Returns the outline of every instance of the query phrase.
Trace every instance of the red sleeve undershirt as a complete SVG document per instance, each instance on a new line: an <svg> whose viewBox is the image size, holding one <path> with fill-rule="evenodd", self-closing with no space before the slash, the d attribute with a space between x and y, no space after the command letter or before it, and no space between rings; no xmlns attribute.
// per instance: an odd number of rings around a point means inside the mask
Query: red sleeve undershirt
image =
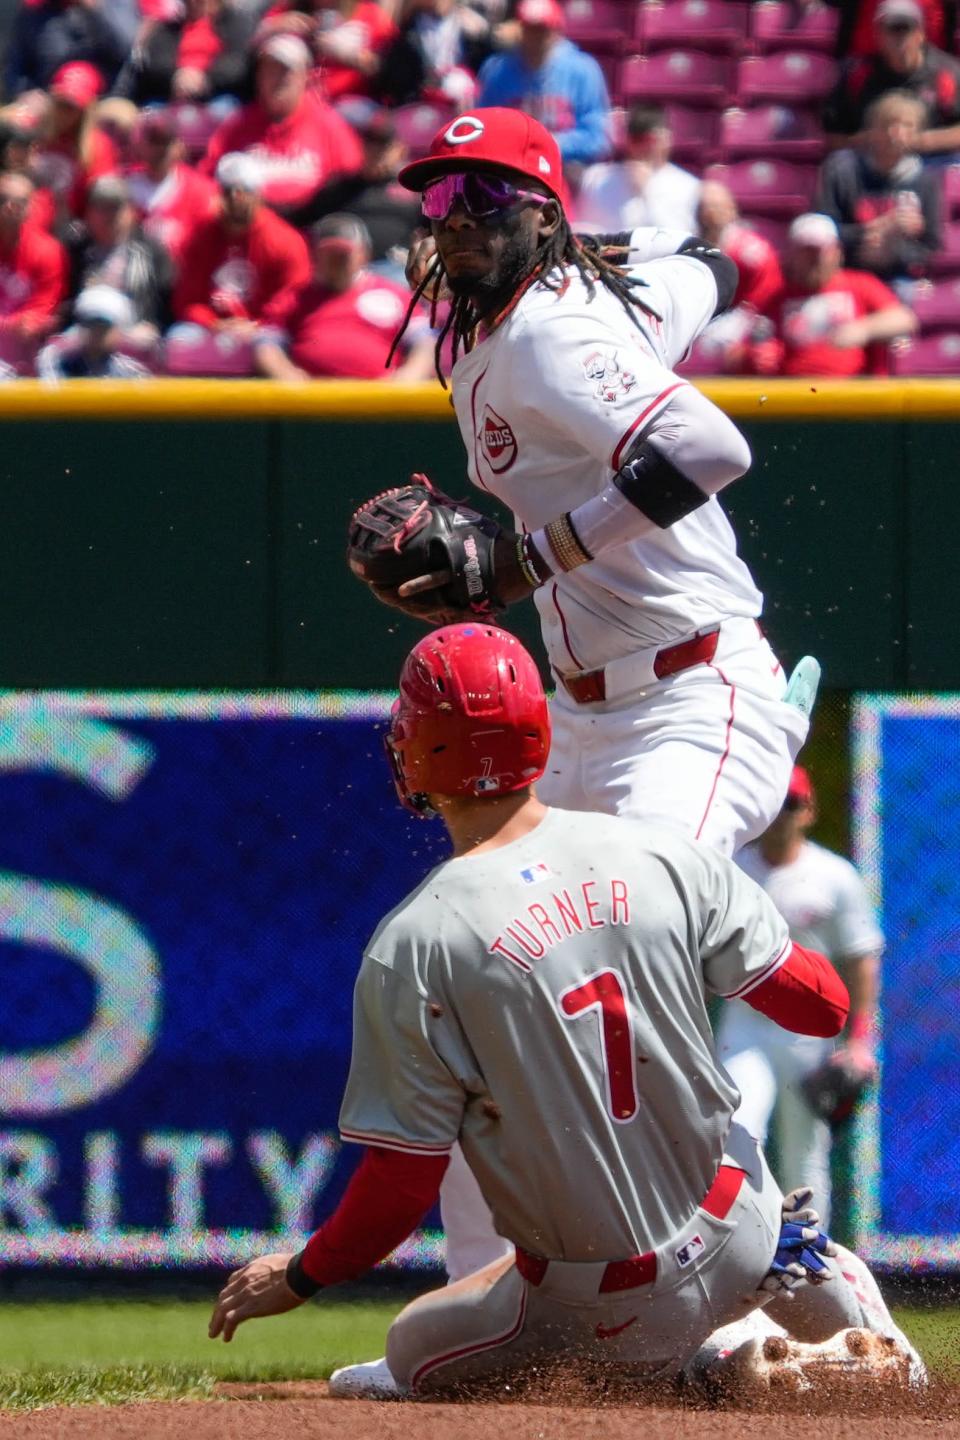
<svg viewBox="0 0 960 1440"><path fill-rule="evenodd" d="M844 983L828 959L818 952L806 949L794 943L785 961L765 980L742 998L752 1007L791 1032L828 1038L839 1034L845 1024L849 1010L849 996Z"/></svg>
<svg viewBox="0 0 960 1440"><path fill-rule="evenodd" d="M449 1155L413 1155L371 1146L367 1148L334 1214L313 1234L302 1255L302 1269L317 1285L328 1286L355 1278L381 1261L409 1236L436 1201L443 1176L449 1162Z"/></svg>

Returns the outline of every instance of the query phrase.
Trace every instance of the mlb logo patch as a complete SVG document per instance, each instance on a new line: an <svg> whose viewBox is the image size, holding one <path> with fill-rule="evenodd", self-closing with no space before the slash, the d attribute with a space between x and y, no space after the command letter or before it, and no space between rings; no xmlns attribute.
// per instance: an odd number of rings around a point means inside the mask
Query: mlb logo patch
<svg viewBox="0 0 960 1440"><path fill-rule="evenodd" d="M683 1268L692 1263L701 1253L705 1248L705 1243L698 1232L684 1245L677 1250L675 1257L679 1267Z"/></svg>
<svg viewBox="0 0 960 1440"><path fill-rule="evenodd" d="M551 870L544 862L539 862L530 867L523 869L519 872L521 880L528 885L533 885L551 877Z"/></svg>

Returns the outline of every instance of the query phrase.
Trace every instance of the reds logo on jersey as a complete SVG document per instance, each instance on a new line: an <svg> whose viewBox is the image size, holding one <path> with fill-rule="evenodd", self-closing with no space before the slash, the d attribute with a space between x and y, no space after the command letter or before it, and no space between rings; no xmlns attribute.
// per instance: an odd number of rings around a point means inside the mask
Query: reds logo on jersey
<svg viewBox="0 0 960 1440"><path fill-rule="evenodd" d="M484 409L480 438L485 455L492 471L500 475L510 469L517 457L517 443L511 425L490 407Z"/></svg>
<svg viewBox="0 0 960 1440"><path fill-rule="evenodd" d="M636 383L635 374L622 369L616 350L601 350L593 349L581 357L581 363L586 379L594 384L596 397L604 403L612 403L621 396L629 393Z"/></svg>

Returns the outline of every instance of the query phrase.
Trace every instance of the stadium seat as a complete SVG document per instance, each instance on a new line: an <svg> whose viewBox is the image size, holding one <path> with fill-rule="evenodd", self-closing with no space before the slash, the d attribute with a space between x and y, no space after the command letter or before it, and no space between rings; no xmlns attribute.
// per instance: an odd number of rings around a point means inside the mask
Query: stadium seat
<svg viewBox="0 0 960 1440"><path fill-rule="evenodd" d="M417 102L398 107L391 114L398 138L404 142L412 160L426 154L433 136L445 122L453 119L459 107Z"/></svg>
<svg viewBox="0 0 960 1440"><path fill-rule="evenodd" d="M722 375L726 373L723 362L724 356L723 349L700 338L695 342L686 358L675 367L676 372L681 375L708 376Z"/></svg>
<svg viewBox="0 0 960 1440"><path fill-rule="evenodd" d="M923 333L941 330L960 330L960 277L935 281L922 281L917 283L910 297L910 305L919 319Z"/></svg>
<svg viewBox="0 0 960 1440"><path fill-rule="evenodd" d="M832 55L835 49L840 16L838 9L824 4L800 7L787 0L760 0L752 6L751 27L751 39L758 52L765 53L775 49L810 50Z"/></svg>
<svg viewBox="0 0 960 1440"><path fill-rule="evenodd" d="M742 210L777 217L793 217L809 208L816 183L816 168L777 160L756 159L710 166L703 178L720 181L729 187Z"/></svg>
<svg viewBox="0 0 960 1440"><path fill-rule="evenodd" d="M565 9L567 36L581 47L591 50L617 50L621 55L630 49L629 43L634 21L634 8L629 0L568 0Z"/></svg>
<svg viewBox="0 0 960 1440"><path fill-rule="evenodd" d="M198 160L205 152L213 135L222 123L223 115L204 106L185 103L181 103L168 106L168 112L173 120L178 138L183 142L188 160L192 162Z"/></svg>
<svg viewBox="0 0 960 1440"><path fill-rule="evenodd" d="M39 347L36 341L22 340L14 334L0 332L0 378L7 379L13 376L26 377L33 375L36 356Z"/></svg>
<svg viewBox="0 0 960 1440"><path fill-rule="evenodd" d="M767 240L782 258L786 247L790 220L770 216L741 212L741 219L743 224Z"/></svg>
<svg viewBox="0 0 960 1440"><path fill-rule="evenodd" d="M943 171L943 205L944 215L948 219L960 217L960 165L951 165Z"/></svg>
<svg viewBox="0 0 960 1440"><path fill-rule="evenodd" d="M960 332L945 332L897 343L891 347L891 373L896 376L960 376Z"/></svg>
<svg viewBox="0 0 960 1440"><path fill-rule="evenodd" d="M941 248L933 254L929 262L929 273L934 276L947 276L960 274L960 224L948 221L944 226Z"/></svg>
<svg viewBox="0 0 960 1440"><path fill-rule="evenodd" d="M739 0L666 0L646 0L637 7L634 33L645 53L693 46L700 50L724 54L742 54L747 44L749 6Z"/></svg>
<svg viewBox="0 0 960 1440"><path fill-rule="evenodd" d="M736 76L736 100L743 106L763 102L785 102L800 105L809 105L823 99L833 87L837 73L837 64L831 57L816 53L791 50L741 59Z"/></svg>
<svg viewBox="0 0 960 1440"><path fill-rule="evenodd" d="M618 82L621 65L621 58L619 54L601 47L588 49L602 70L607 87L608 92L613 102L618 92Z"/></svg>
<svg viewBox="0 0 960 1440"><path fill-rule="evenodd" d="M176 324L168 333L164 344L163 367L165 374L173 376L228 377L247 377L253 374L253 348L250 340L234 338L227 333L215 334L194 324Z"/></svg>
<svg viewBox="0 0 960 1440"><path fill-rule="evenodd" d="M824 136L817 116L811 112L782 105L766 105L747 110L734 107L724 111L721 118L719 143L725 159L731 160L753 156L819 163L826 148Z"/></svg>
<svg viewBox="0 0 960 1440"><path fill-rule="evenodd" d="M667 104L665 108L667 123L673 135L672 159L678 163L703 165L719 158L717 143L718 118L714 112ZM619 157L625 154L628 112L622 108L611 110L609 128L615 156Z"/></svg>
<svg viewBox="0 0 960 1440"><path fill-rule="evenodd" d="M663 51L651 56L635 56L625 62L620 73L617 98L624 102L647 101L663 103L672 100L697 106L719 109L729 101L732 76L730 63L724 58L698 51Z"/></svg>

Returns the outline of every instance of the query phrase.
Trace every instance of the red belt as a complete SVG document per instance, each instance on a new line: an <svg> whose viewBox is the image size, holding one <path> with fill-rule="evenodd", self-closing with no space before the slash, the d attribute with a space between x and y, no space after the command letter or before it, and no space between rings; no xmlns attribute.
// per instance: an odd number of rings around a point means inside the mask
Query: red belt
<svg viewBox="0 0 960 1440"><path fill-rule="evenodd" d="M654 1281L657 1274L657 1260L655 1251L607 1263L599 1287L599 1293L611 1293L635 1288ZM716 1218L725 1218L738 1195L746 1173L737 1167L721 1165L714 1182L698 1207ZM528 1283L537 1286L542 1282L551 1261L516 1247L516 1269Z"/></svg>
<svg viewBox="0 0 960 1440"><path fill-rule="evenodd" d="M720 631L716 629L659 650L654 660L653 669L656 678L662 679L699 664L711 662L716 654ZM579 703L595 703L606 699L605 670L599 669L570 676L558 676L570 696Z"/></svg>

